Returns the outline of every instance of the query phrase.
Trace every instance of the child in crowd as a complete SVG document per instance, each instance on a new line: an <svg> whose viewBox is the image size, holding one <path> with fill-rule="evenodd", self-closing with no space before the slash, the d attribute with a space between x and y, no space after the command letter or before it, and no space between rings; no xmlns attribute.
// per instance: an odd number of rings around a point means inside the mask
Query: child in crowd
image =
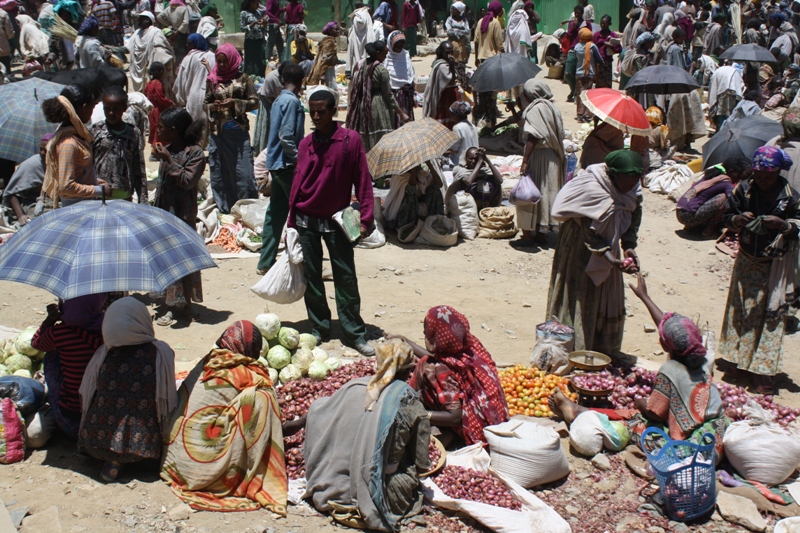
<svg viewBox="0 0 800 533"><path fill-rule="evenodd" d="M150 79L144 90L145 95L153 105L153 109L149 116L150 128L149 137L149 141L151 145L151 153L150 160L154 162L158 160L154 153L153 148L158 141L158 127L160 114L165 110L176 106L176 104L168 98L162 80L165 72L165 68L163 64L159 62L152 62L148 70L148 74Z"/></svg>

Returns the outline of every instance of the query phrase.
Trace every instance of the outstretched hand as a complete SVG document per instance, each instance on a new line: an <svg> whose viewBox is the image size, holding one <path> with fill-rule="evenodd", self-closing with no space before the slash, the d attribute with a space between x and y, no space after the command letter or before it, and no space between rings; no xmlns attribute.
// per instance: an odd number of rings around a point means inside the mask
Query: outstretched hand
<svg viewBox="0 0 800 533"><path fill-rule="evenodd" d="M646 284L644 277L641 272L637 272L637 285L630 283L628 284L631 289L638 298L643 299L648 296Z"/></svg>

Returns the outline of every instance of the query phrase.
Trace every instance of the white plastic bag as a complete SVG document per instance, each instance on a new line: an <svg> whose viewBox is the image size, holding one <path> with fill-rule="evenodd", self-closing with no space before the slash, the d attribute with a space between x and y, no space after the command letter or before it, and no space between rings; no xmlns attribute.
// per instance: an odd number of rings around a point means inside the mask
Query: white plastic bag
<svg viewBox="0 0 800 533"><path fill-rule="evenodd" d="M800 517L791 517L780 520L776 523L774 529L774 533L800 533Z"/></svg>
<svg viewBox="0 0 800 533"><path fill-rule="evenodd" d="M427 216L419 233L414 243L444 247L448 247L457 244L458 236L458 230L454 221L443 215Z"/></svg>
<svg viewBox="0 0 800 533"><path fill-rule="evenodd" d="M358 248L372 249L381 247L385 245L386 240L383 228L380 222L376 218L375 223L375 228L369 236L360 240L356 246Z"/></svg>
<svg viewBox="0 0 800 533"><path fill-rule="evenodd" d="M458 230L458 235L463 238L469 240L473 240L477 237L479 224L477 205L473 197L467 192L460 191L450 196L448 203L448 215L455 223Z"/></svg>
<svg viewBox="0 0 800 533"><path fill-rule="evenodd" d="M484 428L484 434L489 444L492 468L527 489L563 478L570 473L569 461L561 445L558 433L552 428L542 426L533 421L511 420L504 423Z"/></svg>
<svg viewBox="0 0 800 533"><path fill-rule="evenodd" d="M798 435L773 422L773 415L750 400L746 408L749 419L733 423L727 429L723 439L723 445L727 459L739 474L749 481L756 481L769 485L776 485L785 481L794 471L800 463L800 441Z"/></svg>
<svg viewBox="0 0 800 533"><path fill-rule="evenodd" d="M468 515L497 533L570 533L571 529L568 523L553 509L514 481L490 468L490 458L480 443L447 454L447 464L491 473L503 482L515 498L522 503L522 510L517 511L468 500L449 498L435 483L435 479L427 478L422 481L425 497L437 506L446 509L460 512Z"/></svg>
<svg viewBox="0 0 800 533"><path fill-rule="evenodd" d="M574 329L561 323L554 318L537 326L537 341L530 359L530 365L551 374L562 376L569 374L571 370L571 365L569 361L569 353L574 349Z"/></svg>
<svg viewBox="0 0 800 533"><path fill-rule="evenodd" d="M303 265L303 256L297 231L288 227L286 235L286 252L278 258L276 262L258 283L251 288L254 293L267 300L280 304L289 304L300 300L303 296L306 289L306 283Z"/></svg>
<svg viewBox="0 0 800 533"><path fill-rule="evenodd" d="M241 221L242 225L254 231L260 235L263 230L263 226L266 213L270 200L269 198L261 198L257 199L248 199L238 200L231 209L231 213L234 217L236 221Z"/></svg>

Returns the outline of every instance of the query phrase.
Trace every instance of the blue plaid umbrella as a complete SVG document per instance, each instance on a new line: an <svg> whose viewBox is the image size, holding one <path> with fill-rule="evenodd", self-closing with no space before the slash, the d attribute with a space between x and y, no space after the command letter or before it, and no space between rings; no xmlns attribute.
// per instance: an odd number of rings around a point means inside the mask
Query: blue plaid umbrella
<svg viewBox="0 0 800 533"><path fill-rule="evenodd" d="M0 86L0 157L17 162L21 162L38 153L40 140L43 136L54 132L59 125L46 121L40 105L44 100L58 96L65 86L36 78L30 78L23 81L7 84Z"/></svg>
<svg viewBox="0 0 800 533"><path fill-rule="evenodd" d="M195 229L165 210L121 200L106 202L86 201L52 211L34 219L0 247L0 279L32 285L46 290L65 300L83 295L119 291L161 292L174 282L190 274L216 265Z"/></svg>

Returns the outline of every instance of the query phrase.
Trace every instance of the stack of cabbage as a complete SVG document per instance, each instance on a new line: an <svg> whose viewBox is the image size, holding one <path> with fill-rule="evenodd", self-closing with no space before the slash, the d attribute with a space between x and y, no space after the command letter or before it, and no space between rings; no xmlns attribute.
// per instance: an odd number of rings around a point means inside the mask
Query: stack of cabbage
<svg viewBox="0 0 800 533"><path fill-rule="evenodd" d="M45 354L32 347L31 342L33 337L37 330L36 326L24 329L14 340L9 339L0 344L0 376L15 375L29 378L37 371L41 368L42 360Z"/></svg>
<svg viewBox="0 0 800 533"><path fill-rule="evenodd" d="M301 334L293 328L282 327L278 316L272 313L257 315L254 323L263 335L264 343L259 361L269 367L269 372L273 383L285 383L307 376L316 380L324 380L330 372L341 366L341 359L334 357L329 357L327 353L316 345L316 339L314 335L305 333Z"/></svg>

